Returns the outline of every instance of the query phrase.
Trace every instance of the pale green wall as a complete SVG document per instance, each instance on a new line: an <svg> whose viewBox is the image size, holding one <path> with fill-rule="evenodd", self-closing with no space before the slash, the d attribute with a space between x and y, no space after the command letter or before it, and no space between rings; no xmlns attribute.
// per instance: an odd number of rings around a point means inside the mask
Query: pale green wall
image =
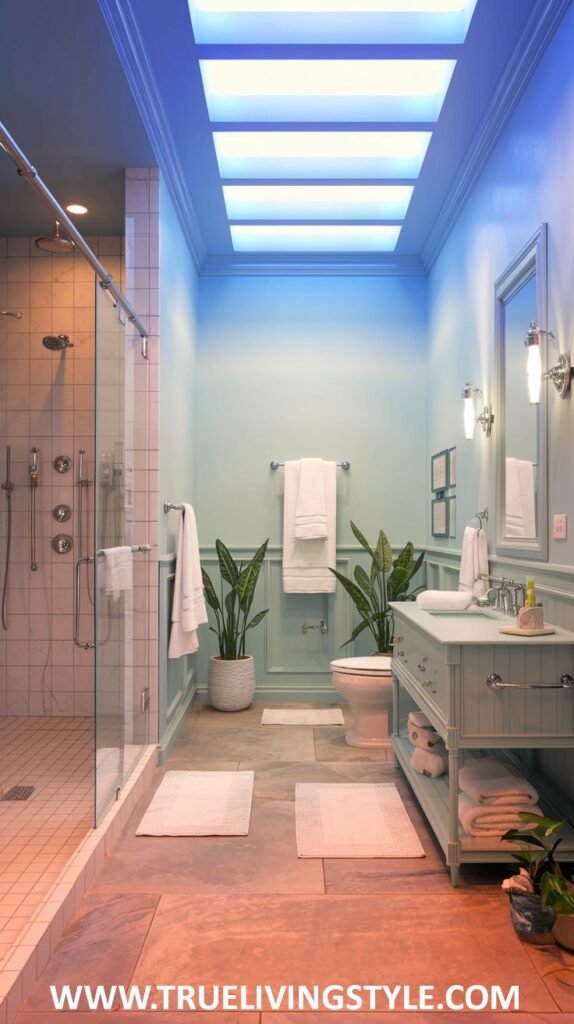
<svg viewBox="0 0 574 1024"><path fill-rule="evenodd" d="M162 182L160 190L160 314L161 332L160 355L160 448L161 452L159 482L159 553L175 551L179 515L176 511L164 516L162 503L166 500L176 502L193 501L194 491L195 400L196 382L197 306L197 274L168 191Z"/></svg>

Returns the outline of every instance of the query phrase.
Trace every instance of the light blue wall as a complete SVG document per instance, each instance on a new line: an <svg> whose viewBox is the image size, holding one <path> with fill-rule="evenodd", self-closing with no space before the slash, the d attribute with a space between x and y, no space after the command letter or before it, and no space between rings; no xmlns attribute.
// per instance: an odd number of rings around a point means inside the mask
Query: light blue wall
<svg viewBox="0 0 574 1024"><path fill-rule="evenodd" d="M420 540L424 533L425 511L422 501L426 468L424 437L426 417L426 282L424 278L330 277L201 278L200 282L198 372L197 509L204 543L213 543L217 536L232 545L256 545L268 536L273 544L281 541L283 470L270 474L269 461L313 457L351 461L351 472L338 474L338 544L352 541L348 519L353 518L367 534L375 536L382 526L394 544Z"/></svg>
<svg viewBox="0 0 574 1024"><path fill-rule="evenodd" d="M196 386L197 303L197 274L168 191L162 182L160 189L160 314L161 332L160 355L160 448L161 452L159 482L159 549L161 553L175 551L175 541L178 524L178 513L163 514L163 502L167 500L177 502L192 501L194 493L195 396Z"/></svg>
<svg viewBox="0 0 574 1024"><path fill-rule="evenodd" d="M467 377L492 400L494 351L494 282L543 221L548 223L549 303L549 328L559 337L562 350L571 351L574 339L574 304L572 299L574 276L574 206L572 199L574 176L574 79L572 72L572 55L574 51L574 8L570 9L536 71L432 271L429 282L429 410L428 453L456 444L458 448L458 539L441 542L445 547L460 547L461 530L472 513L486 504L494 512L494 437L487 441L478 427L473 443L463 440L461 391ZM549 393L549 513L568 512L571 532L568 543L549 541L549 562L566 565L574 562L574 448L572 444L574 401L559 401L552 388ZM494 531L491 527L491 548L494 542Z"/></svg>

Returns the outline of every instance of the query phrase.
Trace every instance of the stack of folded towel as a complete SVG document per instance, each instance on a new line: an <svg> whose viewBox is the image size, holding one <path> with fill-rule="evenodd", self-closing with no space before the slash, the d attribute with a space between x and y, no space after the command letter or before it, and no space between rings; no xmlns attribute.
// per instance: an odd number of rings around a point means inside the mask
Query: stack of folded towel
<svg viewBox="0 0 574 1024"><path fill-rule="evenodd" d="M448 765L448 759L446 749L443 741L424 713L418 711L409 713L407 724L409 739L414 748L410 763L414 770L426 776L434 778L441 776L446 772Z"/></svg>
<svg viewBox="0 0 574 1024"><path fill-rule="evenodd" d="M460 769L459 784L461 791L459 798L459 820L467 835L499 837L512 828L522 827L524 823L519 816L520 812L527 810L535 814L543 813L537 805L539 796L537 791L517 769L500 761L495 757L486 757L471 760Z"/></svg>

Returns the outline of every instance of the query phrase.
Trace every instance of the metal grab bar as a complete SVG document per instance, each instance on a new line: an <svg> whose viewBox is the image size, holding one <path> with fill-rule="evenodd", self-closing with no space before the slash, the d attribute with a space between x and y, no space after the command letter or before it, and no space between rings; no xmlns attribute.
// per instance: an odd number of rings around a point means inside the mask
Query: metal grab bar
<svg viewBox="0 0 574 1024"><path fill-rule="evenodd" d="M79 634L80 620L81 567L84 565L90 565L94 563L94 558L91 556L85 556L76 560L75 571L75 589L74 612L74 642L77 647L86 650L92 649L96 646L94 641L82 641ZM132 545L130 550L134 553L151 551L151 544ZM95 552L97 557L104 557L106 553L105 549L99 549Z"/></svg>
<svg viewBox="0 0 574 1024"><path fill-rule="evenodd" d="M286 464L282 462L276 460L272 460L270 463L270 470L275 471ZM349 471L351 467L351 463L347 460L341 462L336 464L336 465L344 471Z"/></svg>
<svg viewBox="0 0 574 1024"><path fill-rule="evenodd" d="M574 677L567 673L561 674L559 683L522 683L506 682L496 673L491 673L486 680L486 684L489 689L516 688L517 689L540 689L544 690L551 689L574 689Z"/></svg>

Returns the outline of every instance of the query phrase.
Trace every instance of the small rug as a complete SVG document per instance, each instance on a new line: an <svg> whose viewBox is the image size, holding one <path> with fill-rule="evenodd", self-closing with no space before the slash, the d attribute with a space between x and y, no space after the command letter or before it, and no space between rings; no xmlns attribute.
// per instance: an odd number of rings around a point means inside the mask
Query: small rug
<svg viewBox="0 0 574 1024"><path fill-rule="evenodd" d="M254 779L254 771L221 772L211 771L179 771L166 773L147 810L135 835L165 836L248 835Z"/></svg>
<svg viewBox="0 0 574 1024"><path fill-rule="evenodd" d="M343 711L339 708L329 708L325 709L264 709L262 719L262 725L312 725L316 726L327 725L344 725Z"/></svg>
<svg viewBox="0 0 574 1024"><path fill-rule="evenodd" d="M426 856L398 792L394 784L321 784L299 783L296 787L296 826L298 857L303 858L416 858Z"/></svg>

